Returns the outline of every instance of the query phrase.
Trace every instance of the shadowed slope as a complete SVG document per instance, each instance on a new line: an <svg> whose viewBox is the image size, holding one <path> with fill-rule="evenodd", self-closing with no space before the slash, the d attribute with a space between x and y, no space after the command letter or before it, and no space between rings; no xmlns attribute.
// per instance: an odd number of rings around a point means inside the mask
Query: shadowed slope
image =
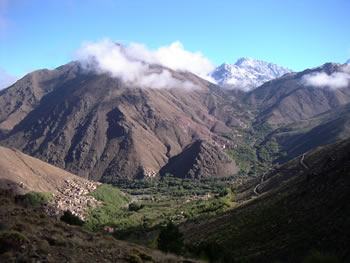
<svg viewBox="0 0 350 263"><path fill-rule="evenodd" d="M235 201L242 204L230 212L203 222L183 226L186 242L194 246L198 250L216 247L216 255L225 262L234 262L245 259L249 262L270 262L276 260L283 262L300 262L311 250L318 250L336 255L341 262L347 262L350 258L348 248L350 244L348 240L350 225L349 226L350 206L348 201L350 197L350 139L320 148L306 154L302 161L301 156L266 174L264 180L258 188L259 197L252 191L259 182L260 178L243 185L236 193ZM306 164L305 168L301 163Z"/></svg>

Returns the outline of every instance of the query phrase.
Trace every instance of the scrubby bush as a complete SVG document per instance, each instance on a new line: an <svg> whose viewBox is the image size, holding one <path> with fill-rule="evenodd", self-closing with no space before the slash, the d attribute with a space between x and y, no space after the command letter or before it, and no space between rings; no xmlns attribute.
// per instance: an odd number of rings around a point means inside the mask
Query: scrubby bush
<svg viewBox="0 0 350 263"><path fill-rule="evenodd" d="M40 204L45 203L52 200L52 196L51 193L39 192L32 191L28 193L24 196L30 201L28 202L32 205L36 205Z"/></svg>

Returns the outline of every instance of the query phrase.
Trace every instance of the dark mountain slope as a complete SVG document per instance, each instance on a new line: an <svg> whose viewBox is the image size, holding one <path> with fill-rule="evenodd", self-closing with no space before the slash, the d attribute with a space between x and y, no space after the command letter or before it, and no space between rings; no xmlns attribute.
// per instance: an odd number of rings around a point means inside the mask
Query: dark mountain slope
<svg viewBox="0 0 350 263"><path fill-rule="evenodd" d="M259 109L260 113L258 119L261 122L266 122L275 125L288 124L300 120L308 119L322 113L332 109L340 105L345 104L350 102L350 87L344 88L332 89L328 87L313 87L305 84L304 77L311 74L321 73L325 73L329 75L336 72L344 72L346 65L327 63L320 67L313 69L309 69L299 73L291 73L274 80L267 82L258 88L249 93L245 99L248 104L254 105Z"/></svg>
<svg viewBox="0 0 350 263"><path fill-rule="evenodd" d="M82 71L78 64L74 63L69 73L61 74L59 69L50 72L55 78L38 78L36 83L30 85L24 84L21 80L5 91L15 94L27 89L31 91L52 82L54 87L24 114L9 134L1 141L2 145L13 147L83 177L110 182L119 177L132 177L153 174L166 164L169 158L181 152L184 147L197 139L203 139L212 143L216 140L220 140L220 134L230 132L233 126L246 128L245 120L239 110L240 106L227 101L226 95L220 88L189 73L182 73L168 70L174 77L181 81L190 81L199 88L191 90L181 88L165 89L139 88L127 85L116 79L104 74L98 75ZM22 98L16 97L12 100L18 101ZM70 63L63 68L71 68ZM155 71L162 69L155 67Z"/></svg>
<svg viewBox="0 0 350 263"><path fill-rule="evenodd" d="M305 157L301 156L264 175L264 179L258 178L243 186L236 191L235 201L241 204L230 212L218 217L194 224L187 225L183 227L186 242L192 246L195 251L216 251L213 255L225 262L239 262L244 259L248 262L301 262L304 257L313 250L329 253L336 255L341 263L350 261L349 247L350 245L348 237L350 233L349 217L350 213L350 205L348 201L350 197L350 140L345 140L331 145L319 148L305 155ZM254 188L259 193L258 197L254 192Z"/></svg>

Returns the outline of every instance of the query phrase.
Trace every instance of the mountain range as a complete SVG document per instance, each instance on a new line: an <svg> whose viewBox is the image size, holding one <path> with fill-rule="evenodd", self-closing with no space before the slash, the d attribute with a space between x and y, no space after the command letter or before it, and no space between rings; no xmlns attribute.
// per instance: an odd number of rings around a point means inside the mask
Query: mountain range
<svg viewBox="0 0 350 263"><path fill-rule="evenodd" d="M240 59L236 64L227 66L228 73L217 79L218 85L209 82L190 72L177 71L158 65L147 65L147 71L143 72L148 78L146 83L125 81L109 72L88 69L78 60L52 70L38 70L28 74L6 89L0 91L0 191L1 204L0 219L0 256L13 261L19 258L34 258L48 261L48 253L58 261L63 257L81 262L80 253L85 261L164 262L164 255L131 245L104 239L79 228L71 228L39 214L38 209L30 208L23 197L17 197L17 205L7 193L24 194L34 191L71 194L73 188L80 193L84 185L101 185L85 179L116 185L130 184L131 189L144 199L142 205L130 206L125 193L118 192L117 199L123 199L122 205L116 207L111 196L103 201L110 192L105 189L98 195L103 205L97 209L88 223L101 228L91 229L105 231L104 227L119 227L134 226L129 232L138 243L147 240L147 245L157 247L159 233L165 220L180 222L186 251L199 257L221 262L300 262L313 250L330 252L345 262L349 260L348 223L349 212L350 76L349 65L343 64L327 63L319 67L296 72L267 63L250 59ZM240 92L225 85L242 77L249 82L248 86L240 85L245 91ZM77 197L73 196L62 203L71 205ZM210 190L215 187L221 188L212 198ZM193 262L174 257L170 262ZM236 78L232 74L232 68L243 74ZM184 189L190 193L184 200L180 198ZM175 192L164 198L164 189ZM151 218L158 224L150 227ZM149 188L154 195L145 194ZM153 218L160 207L158 218ZM148 205L142 213L133 210L141 210ZM164 81L159 85L153 80ZM62 190L67 184L71 188ZM226 182L226 189L220 187ZM78 215L85 216L85 210Z"/></svg>
<svg viewBox="0 0 350 263"><path fill-rule="evenodd" d="M165 171L182 178L191 177L226 176L236 174L242 167L241 152L248 150L252 155L245 161L249 163L255 158L259 159L259 152L263 149L277 143L279 149L273 158L282 161L285 154L290 159L304 151L347 136L347 128L337 134L323 131L328 140L316 140L312 143L305 145L305 140L315 138L312 132L308 133L311 129L318 130L317 125L323 125L326 119L328 123L337 122L339 127L347 126L348 115L344 113L342 119L335 113L329 113L326 118L316 116L333 110L337 111L340 106L350 103L350 91L348 82L344 87L334 88L326 86L318 86L308 82L321 75L334 76L340 74L347 76L346 65L328 63L320 67L297 73L287 73L280 77L269 81L247 93L239 94L208 82L189 72L178 72L158 66L153 69L157 72L169 71L174 79L184 83L191 83L197 87L192 89L176 88L141 88L131 83L126 83L106 73L95 73L84 69L79 62L73 62L53 70L39 70L27 75L10 87L0 92L0 101L3 106L0 110L0 145L12 147L85 178L111 183L120 178L142 178L156 175L160 171ZM203 164L215 160L227 160L233 158L232 162L224 161L213 170L214 166L210 165L205 170ZM186 169L179 172L177 162L184 158L188 161ZM236 64L249 69L252 60L241 59ZM304 127L297 132L289 132L289 136L293 136L293 140L280 131L294 129L300 126ZM260 130L265 127L264 138L261 138ZM201 167L201 172L194 172L196 166ZM199 150L193 149L201 144ZM305 125L297 123L303 120ZM298 144L291 145L290 140ZM188 157L180 157L181 153ZM275 77L279 74L277 69Z"/></svg>

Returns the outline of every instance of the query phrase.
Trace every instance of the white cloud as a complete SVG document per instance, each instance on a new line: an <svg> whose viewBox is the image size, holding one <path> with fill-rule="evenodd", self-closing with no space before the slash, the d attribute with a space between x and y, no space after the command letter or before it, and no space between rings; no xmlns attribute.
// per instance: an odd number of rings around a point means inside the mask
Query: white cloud
<svg viewBox="0 0 350 263"><path fill-rule="evenodd" d="M335 72L330 75L324 72L314 73L308 74L303 76L302 81L304 85L316 87L328 87L334 89L347 87L350 83L350 67L348 66L349 67L344 67L344 71L340 72Z"/></svg>
<svg viewBox="0 0 350 263"><path fill-rule="evenodd" d="M6 71L1 68L0 69L0 89L6 88L13 84L14 82L18 80L18 78L12 75L6 73Z"/></svg>
<svg viewBox="0 0 350 263"><path fill-rule="evenodd" d="M214 68L213 64L199 52L192 53L183 49L183 45L179 42L175 42L169 46L163 46L156 50L150 50L144 45L136 43L132 43L127 46L120 45L108 39L98 42L84 42L79 50L75 52L75 55L87 69L96 71L98 73L109 73L111 76L116 77L127 83L132 83L142 87L161 88L195 88L195 84L187 81L185 82L173 76L169 70L161 69L154 65L160 65L174 70L185 71L189 71L205 79Z"/></svg>

